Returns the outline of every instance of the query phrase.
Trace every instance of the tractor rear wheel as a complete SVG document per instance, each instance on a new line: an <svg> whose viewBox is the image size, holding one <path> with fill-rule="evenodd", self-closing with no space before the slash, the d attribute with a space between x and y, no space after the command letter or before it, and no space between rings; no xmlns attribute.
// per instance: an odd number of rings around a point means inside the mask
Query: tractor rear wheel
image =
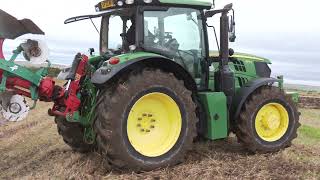
<svg viewBox="0 0 320 180"><path fill-rule="evenodd" d="M61 117L57 117L56 116L55 121L57 125L58 132L62 137L65 143L71 147L74 151L82 153L90 152L93 148L93 145L89 144L87 144L84 140L84 128L79 125L80 124L67 122L65 118Z"/></svg>
<svg viewBox="0 0 320 180"><path fill-rule="evenodd" d="M271 86L264 86L251 95L246 102L240 114L240 116L237 122L236 134L240 142L244 144L245 148L253 152L259 152L264 153L271 152L275 152L290 146L293 139L297 138L297 130L300 125L299 120L299 114L295 104L290 97L286 96L284 92L278 88Z"/></svg>
<svg viewBox="0 0 320 180"><path fill-rule="evenodd" d="M132 73L126 78L117 83L114 88L108 89L101 93L97 108L97 118L95 122L96 139L98 147L106 159L113 165L122 169L129 169L138 171L143 170L149 170L174 165L182 161L187 151L191 149L193 141L196 135L196 125L197 121L195 104L192 98L192 93L184 86L184 82L179 80L171 73L166 73L159 70L150 70Z"/></svg>

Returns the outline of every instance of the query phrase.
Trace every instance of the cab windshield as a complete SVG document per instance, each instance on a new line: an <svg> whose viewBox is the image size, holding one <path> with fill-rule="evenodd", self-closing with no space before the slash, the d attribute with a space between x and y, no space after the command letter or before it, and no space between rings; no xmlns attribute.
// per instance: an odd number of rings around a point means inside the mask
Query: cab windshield
<svg viewBox="0 0 320 180"><path fill-rule="evenodd" d="M101 29L100 34L101 32L100 39L101 37L100 44L100 50L101 54L121 54L121 53L129 50L129 46L135 44L135 23L134 9L118 9L107 14L102 18Z"/></svg>
<svg viewBox="0 0 320 180"><path fill-rule="evenodd" d="M200 62L204 60L205 54L205 50L203 28L203 23L201 17L200 11L194 9L186 8L169 8L165 11L144 11L144 48L147 50L161 53L172 58L190 72L196 79L201 71Z"/></svg>
<svg viewBox="0 0 320 180"><path fill-rule="evenodd" d="M199 80L198 84L202 84L205 78L203 73L206 69L202 69L206 54L202 17L200 11L192 8L184 8L173 7L169 8L163 8L160 10L144 10L142 14L135 15L137 8L121 9L111 12L102 18L100 49L101 54L117 55L128 52L132 44L133 45L141 50L157 53L172 59L186 69L193 77L196 81Z"/></svg>

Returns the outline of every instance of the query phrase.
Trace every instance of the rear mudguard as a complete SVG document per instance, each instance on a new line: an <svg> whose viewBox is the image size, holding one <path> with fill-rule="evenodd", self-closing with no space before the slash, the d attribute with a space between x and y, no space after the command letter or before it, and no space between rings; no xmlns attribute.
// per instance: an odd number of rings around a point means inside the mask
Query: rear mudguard
<svg viewBox="0 0 320 180"><path fill-rule="evenodd" d="M260 78L250 82L243 87L236 93L234 99L233 97L233 101L231 111L231 120L235 121L238 117L245 102L250 95L257 89L265 85L273 84L278 82L279 84L280 80L279 79L271 78ZM233 124L235 123L230 123Z"/></svg>
<svg viewBox="0 0 320 180"><path fill-rule="evenodd" d="M166 72L170 72L174 73L177 78L185 81L185 86L189 89L195 92L197 91L197 87L195 82L193 78L188 71L185 70L181 65L177 63L172 60L162 57L156 57L152 56L148 57L144 56L145 57L140 57L135 59L129 60L123 63L113 66L103 66L96 71L93 75L91 79L92 83L96 85L96 86L100 86L105 84L112 79L117 76L120 75L128 70L132 70L143 67L159 68Z"/></svg>

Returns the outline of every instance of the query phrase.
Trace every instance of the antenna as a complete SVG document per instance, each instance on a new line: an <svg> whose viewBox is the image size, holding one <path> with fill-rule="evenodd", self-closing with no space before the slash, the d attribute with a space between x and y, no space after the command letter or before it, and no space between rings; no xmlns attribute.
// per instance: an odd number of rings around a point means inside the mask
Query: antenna
<svg viewBox="0 0 320 180"><path fill-rule="evenodd" d="M97 27L93 21L91 17L90 20L95 29L100 36L100 33Z"/></svg>

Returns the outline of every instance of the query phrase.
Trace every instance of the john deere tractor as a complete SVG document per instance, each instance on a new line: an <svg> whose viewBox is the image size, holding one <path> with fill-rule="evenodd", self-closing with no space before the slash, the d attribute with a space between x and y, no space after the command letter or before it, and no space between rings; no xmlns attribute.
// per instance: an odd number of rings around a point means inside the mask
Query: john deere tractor
<svg viewBox="0 0 320 180"><path fill-rule="evenodd" d="M59 78L67 81L63 87L54 86L54 81L45 77L45 72L36 83L31 83L30 89L34 89L32 98L54 102L53 108L49 110L49 115L55 116L59 133L67 144L75 151L86 152L97 149L107 161L119 168L137 170L150 170L174 165L183 161L188 150L192 149L194 140L198 137L214 140L227 138L230 133L235 133L240 143L250 151L261 153L275 152L290 146L293 139L297 137L297 129L299 125L299 114L296 106L298 94L284 92L282 75L276 78L271 77L270 61L264 58L235 52L229 48L229 41L233 42L236 38L235 31L234 11L231 3L222 9L212 9L213 5L212 0L105 0L96 5L96 9L99 13L94 15L80 16L67 19L65 23L71 23L76 21L101 17L100 42L100 55L93 54L89 57L81 54L77 54L71 67L60 73ZM210 52L208 32L212 30L206 23L214 16L220 16L220 39L218 44L219 52ZM3 66L0 67L9 77L2 78L2 85L12 76L27 81L31 81ZM7 82L7 90L14 86ZM32 48L32 42L27 42Z"/></svg>

